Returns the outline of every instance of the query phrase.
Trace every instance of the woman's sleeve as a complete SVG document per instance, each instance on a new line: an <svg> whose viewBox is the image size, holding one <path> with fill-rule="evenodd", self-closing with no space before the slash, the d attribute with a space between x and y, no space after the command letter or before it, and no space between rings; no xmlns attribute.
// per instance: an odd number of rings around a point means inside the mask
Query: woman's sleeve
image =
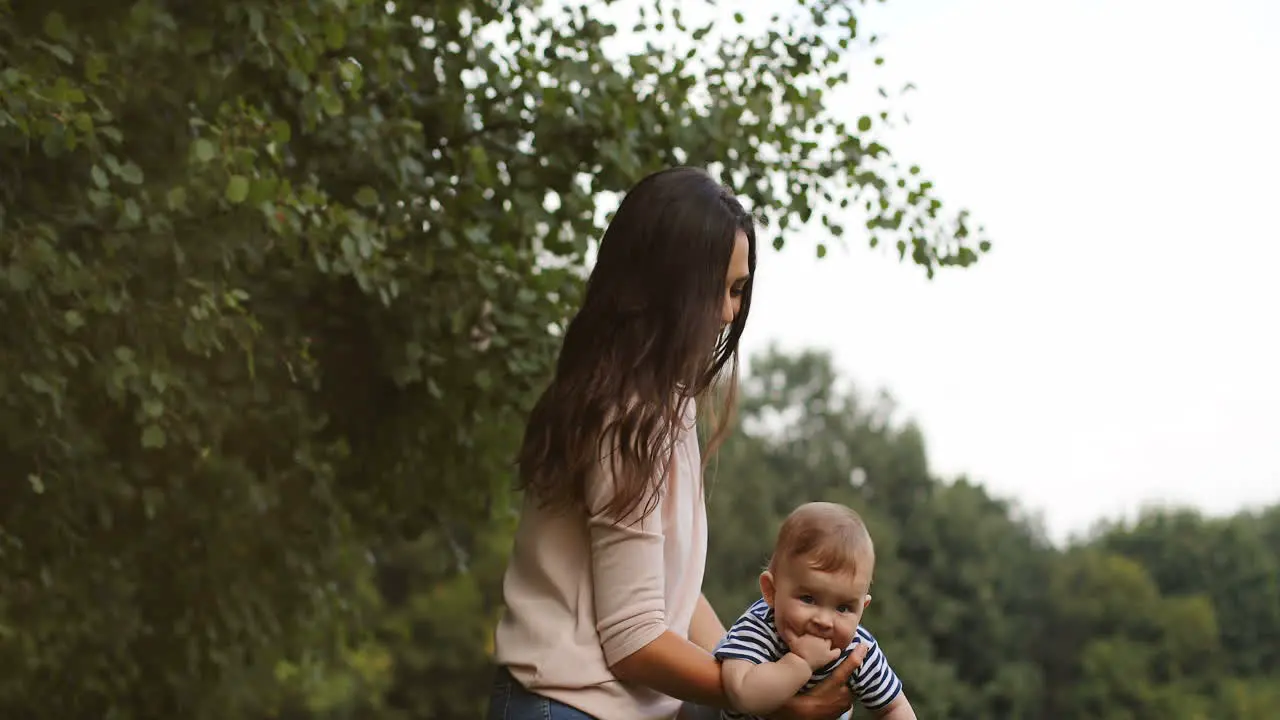
<svg viewBox="0 0 1280 720"><path fill-rule="evenodd" d="M664 537L659 505L643 519L637 518L652 500L651 496L642 498L636 511L619 521L604 510L614 495L615 484L610 461L605 459L587 491L588 528L591 548L596 626L606 662L611 667L656 639L666 631Z"/></svg>

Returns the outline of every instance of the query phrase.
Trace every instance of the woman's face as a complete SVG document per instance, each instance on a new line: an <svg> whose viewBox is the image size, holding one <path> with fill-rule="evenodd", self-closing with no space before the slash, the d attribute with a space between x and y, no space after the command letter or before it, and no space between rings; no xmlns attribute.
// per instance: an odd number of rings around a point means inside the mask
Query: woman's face
<svg viewBox="0 0 1280 720"><path fill-rule="evenodd" d="M749 242L745 231L739 230L735 237L734 246L728 267L725 285L725 296L723 300L722 318L722 326L727 326L731 324L739 311L744 288L750 277L750 269L748 260L749 252Z"/></svg>

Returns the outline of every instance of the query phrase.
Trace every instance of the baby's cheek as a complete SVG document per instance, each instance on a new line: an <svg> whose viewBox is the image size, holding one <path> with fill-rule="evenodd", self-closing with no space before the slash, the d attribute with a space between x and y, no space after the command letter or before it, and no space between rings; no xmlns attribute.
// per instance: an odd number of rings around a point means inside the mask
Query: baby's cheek
<svg viewBox="0 0 1280 720"><path fill-rule="evenodd" d="M856 634L857 623L850 623L848 624L842 624L839 628L839 638L844 646L848 646L853 640Z"/></svg>

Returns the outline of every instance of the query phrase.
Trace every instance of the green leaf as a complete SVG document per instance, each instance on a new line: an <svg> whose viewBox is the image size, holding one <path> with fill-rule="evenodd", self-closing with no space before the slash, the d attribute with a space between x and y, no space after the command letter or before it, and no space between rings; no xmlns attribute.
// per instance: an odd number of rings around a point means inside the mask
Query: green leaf
<svg viewBox="0 0 1280 720"><path fill-rule="evenodd" d="M101 78L107 69L107 64L103 55L96 53L91 53L85 59L85 75L90 83L97 83Z"/></svg>
<svg viewBox="0 0 1280 720"><path fill-rule="evenodd" d="M817 246L817 257L820 259L824 258L827 254L827 246L823 243L819 243Z"/></svg>
<svg viewBox="0 0 1280 720"><path fill-rule="evenodd" d="M277 120L272 122L271 126L273 139L277 142L282 143L288 143L291 138L291 129L290 124L282 120Z"/></svg>
<svg viewBox="0 0 1280 720"><path fill-rule="evenodd" d="M326 92L322 94L321 103L323 109L327 115L335 117L341 115L344 110L344 103L341 97L335 93L331 92Z"/></svg>
<svg viewBox="0 0 1280 720"><path fill-rule="evenodd" d="M132 162L128 162L120 168L120 177L130 184L137 185L142 183L144 179L143 173L139 166Z"/></svg>
<svg viewBox="0 0 1280 720"><path fill-rule="evenodd" d="M857 125L858 130L862 132L866 132L870 130L872 126L872 119L868 116L864 115L859 118Z"/></svg>
<svg viewBox="0 0 1280 720"><path fill-rule="evenodd" d="M201 162L209 162L216 156L216 150L214 144L210 141L201 137L195 141L193 146L195 157Z"/></svg>
<svg viewBox="0 0 1280 720"><path fill-rule="evenodd" d="M74 57L71 52L61 45L51 44L45 44L44 47L62 63L69 65L74 62Z"/></svg>
<svg viewBox="0 0 1280 720"><path fill-rule="evenodd" d="M372 207L378 205L378 194L372 187L364 186L359 189L355 195L355 202L359 205L365 207Z"/></svg>
<svg viewBox="0 0 1280 720"><path fill-rule="evenodd" d="M494 180L489 159L485 149L480 144L473 144L469 151L472 168L476 178L477 182L484 186L489 186L493 184Z"/></svg>
<svg viewBox="0 0 1280 720"><path fill-rule="evenodd" d="M32 279L30 273L23 267L15 264L10 266L8 270L8 278L11 289L20 293L24 292L30 288Z"/></svg>
<svg viewBox="0 0 1280 720"><path fill-rule="evenodd" d="M124 202L123 216L130 224L135 224L141 221L142 216L140 207L133 198L127 198Z"/></svg>
<svg viewBox="0 0 1280 720"><path fill-rule="evenodd" d="M242 203L248 196L250 185L248 178L242 175L232 175L229 180L225 190L225 196L228 201L234 204Z"/></svg>
<svg viewBox="0 0 1280 720"><path fill-rule="evenodd" d="M62 14L55 11L47 14L44 19L43 26L44 31L47 36L56 41L65 41L69 35L65 20Z"/></svg>
<svg viewBox="0 0 1280 720"><path fill-rule="evenodd" d="M182 187L173 187L166 193L166 199L168 207L172 210L177 210L185 208L186 204L186 190Z"/></svg>
<svg viewBox="0 0 1280 720"><path fill-rule="evenodd" d="M109 179L105 171L99 165L94 165L91 169L91 178L96 186L103 189L107 188L109 184Z"/></svg>
<svg viewBox="0 0 1280 720"><path fill-rule="evenodd" d="M162 401L156 398L148 398L143 403L143 409L145 414L151 418L157 418L164 414L164 405Z"/></svg>
<svg viewBox="0 0 1280 720"><path fill-rule="evenodd" d="M335 50L340 49L346 44L346 30L344 26L335 21L330 21L325 24L324 31L326 43L330 50Z"/></svg>
<svg viewBox="0 0 1280 720"><path fill-rule="evenodd" d="M101 190L91 189L87 191L87 196L94 207L99 208L105 208L113 204L113 196L108 192Z"/></svg>
<svg viewBox="0 0 1280 720"><path fill-rule="evenodd" d="M261 8L257 7L249 7L249 27L256 37L264 31L264 16Z"/></svg>
<svg viewBox="0 0 1280 720"><path fill-rule="evenodd" d="M141 439L142 447L150 449L157 449L162 448L166 445L167 439L166 435L163 429L156 425L152 424L146 426L142 434Z"/></svg>

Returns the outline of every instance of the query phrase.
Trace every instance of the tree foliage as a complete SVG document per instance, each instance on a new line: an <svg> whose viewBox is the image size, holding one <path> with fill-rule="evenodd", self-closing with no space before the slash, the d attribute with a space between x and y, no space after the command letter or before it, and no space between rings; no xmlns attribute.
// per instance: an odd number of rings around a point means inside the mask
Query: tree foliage
<svg viewBox="0 0 1280 720"><path fill-rule="evenodd" d="M380 617L365 612L408 556L418 568L404 583L444 606L486 608L480 574L507 524L509 461L522 416L551 365L558 327L573 306L589 241L600 232L597 205L651 170L679 162L710 167L775 224L778 243L822 221L826 238L845 234L845 204L860 210L873 244L882 240L925 271L973 262L987 246L961 212L949 214L916 168L899 169L877 139L871 113L856 118L825 100L847 80L847 48L860 41L851 3L830 1L787 4L764 34L685 25L676 10L652 8L630 36L651 44L619 52L607 2L541 6L498 0L375 2L371 0L0 2L0 463L8 479L0 488L0 708L5 716L234 718L251 707L281 707L324 677L353 688L385 685L383 652L352 639L361 629L394 634L393 645L458 634L473 646L485 624L423 624L421 602ZM459 693L487 671L397 656L389 706L414 704L402 689L416 673L452 672ZM437 695L425 707L462 713Z"/></svg>

